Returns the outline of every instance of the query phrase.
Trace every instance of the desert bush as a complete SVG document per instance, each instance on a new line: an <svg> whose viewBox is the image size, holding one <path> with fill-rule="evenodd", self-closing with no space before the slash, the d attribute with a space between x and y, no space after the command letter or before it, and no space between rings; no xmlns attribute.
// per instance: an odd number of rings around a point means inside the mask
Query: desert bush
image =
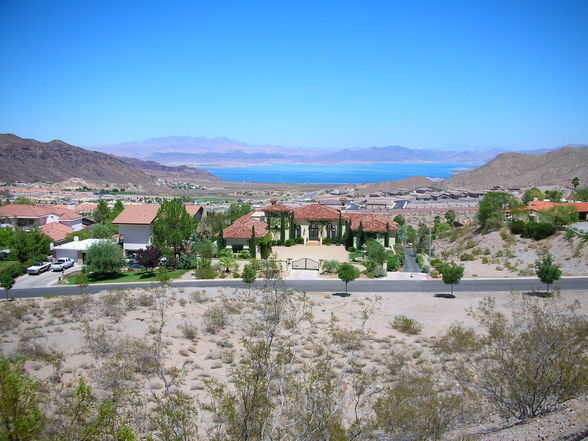
<svg viewBox="0 0 588 441"><path fill-rule="evenodd" d="M146 307L152 307L154 304L154 298L152 294L148 293L141 293L137 298L137 303L139 306Z"/></svg>
<svg viewBox="0 0 588 441"><path fill-rule="evenodd" d="M535 240L541 240L546 238L550 236L556 232L556 228L553 224L542 222L528 222L525 226L525 230L522 236L528 238L532 238Z"/></svg>
<svg viewBox="0 0 588 441"><path fill-rule="evenodd" d="M385 389L382 396L378 398L374 405L378 429L384 433L385 439L404 440L438 440L457 423L464 413L464 397L457 389L448 387L439 381L439 374L430 369L421 369L416 372L404 372L399 380Z"/></svg>
<svg viewBox="0 0 588 441"><path fill-rule="evenodd" d="M391 327L403 333L408 334L418 334L422 329L422 324L415 320L407 317L403 315L396 315L391 325Z"/></svg>
<svg viewBox="0 0 588 441"><path fill-rule="evenodd" d="M524 233L525 231L525 222L521 220L514 220L516 221L512 221L509 225L510 230L512 234L520 235Z"/></svg>
<svg viewBox="0 0 588 441"><path fill-rule="evenodd" d="M82 322L82 331L84 335L85 349L97 358L109 355L115 352L116 347L116 343L113 337L107 332L107 328L103 325L100 325L93 328L86 322Z"/></svg>
<svg viewBox="0 0 588 441"><path fill-rule="evenodd" d="M472 254L466 253L462 253L460 257L460 261L473 261L475 260L475 256Z"/></svg>
<svg viewBox="0 0 588 441"><path fill-rule="evenodd" d="M458 380L475 392L484 397L504 416L523 419L543 414L552 410L560 403L584 393L588 390L588 360L585 355L588 348L588 321L585 316L578 313L579 304L565 305L559 298L549 299L531 299L526 297L512 305L511 318L496 310L494 298L485 298L471 314L483 332L478 334L471 330L463 331L449 330L455 335L443 337L445 352L461 353L459 366L455 371ZM463 346L463 340L469 343Z"/></svg>
<svg viewBox="0 0 588 441"><path fill-rule="evenodd" d="M194 340L198 337L197 328L194 324L186 322L185 322L178 325L178 329L180 329L181 330L184 337L189 340Z"/></svg>
<svg viewBox="0 0 588 441"><path fill-rule="evenodd" d="M333 327L331 330L331 336L333 343L339 346L343 349L348 351L357 350L361 349L364 345L366 337L364 331L337 327Z"/></svg>
<svg viewBox="0 0 588 441"><path fill-rule="evenodd" d="M68 313L74 320L78 320L90 309L93 304L94 300L92 296L85 294L86 295L72 296L63 296L56 300L51 306L49 310L52 316L58 316L62 312Z"/></svg>
<svg viewBox="0 0 588 441"><path fill-rule="evenodd" d="M205 331L210 333L215 334L221 330L226 326L227 322L227 313L225 308L221 305L212 305L203 314Z"/></svg>

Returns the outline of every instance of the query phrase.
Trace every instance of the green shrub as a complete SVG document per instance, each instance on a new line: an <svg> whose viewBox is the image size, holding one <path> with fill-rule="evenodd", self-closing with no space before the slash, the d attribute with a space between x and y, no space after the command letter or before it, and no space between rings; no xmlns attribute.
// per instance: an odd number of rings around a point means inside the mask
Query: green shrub
<svg viewBox="0 0 588 441"><path fill-rule="evenodd" d="M216 271L210 267L203 266L203 267L198 268L194 273L194 277L198 279L214 279L218 276L217 275Z"/></svg>
<svg viewBox="0 0 588 441"><path fill-rule="evenodd" d="M546 238L550 236L555 233L556 227L550 223L540 222L528 222L525 227L525 231L523 237L529 238L533 238L535 240L541 240Z"/></svg>
<svg viewBox="0 0 588 441"><path fill-rule="evenodd" d="M294 241L295 244L304 244L304 238L295 238Z"/></svg>
<svg viewBox="0 0 588 441"><path fill-rule="evenodd" d="M286 247L290 247L294 245L294 243L295 243L293 239L289 239L285 241L284 244Z"/></svg>
<svg viewBox="0 0 588 441"><path fill-rule="evenodd" d="M472 254L464 253L460 256L460 260L463 261L473 261L475 260L475 256Z"/></svg>
<svg viewBox="0 0 588 441"><path fill-rule="evenodd" d="M329 238L323 238L322 240L322 244L328 246L332 244L332 240Z"/></svg>
<svg viewBox="0 0 588 441"><path fill-rule="evenodd" d="M249 259L251 257L249 251L247 250L243 250L238 253L238 258L241 259Z"/></svg>
<svg viewBox="0 0 588 441"><path fill-rule="evenodd" d="M395 271L399 268L398 257L395 255L388 255L387 260L387 270L390 271Z"/></svg>
<svg viewBox="0 0 588 441"><path fill-rule="evenodd" d="M20 275L26 273L26 269L32 263L26 262L21 264L20 262L16 261L9 261L4 264L0 270L0 275L7 273L13 278L15 278Z"/></svg>
<svg viewBox="0 0 588 441"><path fill-rule="evenodd" d="M515 220L510 223L509 227L512 234L520 235L524 233L525 231L525 222L521 220Z"/></svg>
<svg viewBox="0 0 588 441"><path fill-rule="evenodd" d="M338 261L334 260L327 260L322 263L322 272L325 273L332 274L336 273L340 265Z"/></svg>
<svg viewBox="0 0 588 441"><path fill-rule="evenodd" d="M418 334L422 329L422 325L417 321L413 319L407 317L403 315L396 315L391 325L391 327L403 333L408 334Z"/></svg>
<svg viewBox="0 0 588 441"><path fill-rule="evenodd" d="M351 246L353 247L349 247L347 250L348 252L352 253L357 251L355 247Z"/></svg>

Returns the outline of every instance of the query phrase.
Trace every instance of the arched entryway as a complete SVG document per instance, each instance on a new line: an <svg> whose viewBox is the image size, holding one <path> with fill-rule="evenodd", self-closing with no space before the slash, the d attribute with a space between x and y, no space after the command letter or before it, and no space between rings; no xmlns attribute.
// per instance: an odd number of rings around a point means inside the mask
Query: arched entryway
<svg viewBox="0 0 588 441"><path fill-rule="evenodd" d="M309 240L312 241L318 241L319 239L319 228L317 224L316 223L312 223L310 226L309 231Z"/></svg>

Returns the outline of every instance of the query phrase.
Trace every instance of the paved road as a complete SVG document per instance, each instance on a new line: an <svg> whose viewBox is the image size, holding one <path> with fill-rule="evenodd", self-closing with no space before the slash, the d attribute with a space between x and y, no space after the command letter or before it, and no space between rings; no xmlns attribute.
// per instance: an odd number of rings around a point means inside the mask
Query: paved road
<svg viewBox="0 0 588 441"><path fill-rule="evenodd" d="M403 268L403 272L411 272L415 273L421 272L420 268L416 261L416 256L415 252L412 247L403 246L405 253L405 260Z"/></svg>
<svg viewBox="0 0 588 441"><path fill-rule="evenodd" d="M349 287L350 292L361 292L394 293L399 292L422 293L445 293L449 291L449 287L439 280L380 280L375 279L350 282ZM454 293L467 292L501 292L539 290L544 290L546 286L537 279L531 278L527 279L468 279L455 286ZM337 280L289 280L284 282L286 286L300 291L329 292L341 292L344 288L344 284ZM65 295L80 294L80 289L75 286L57 286L48 288L12 289L10 295L16 297L40 297L50 295ZM232 287L246 287L241 280L208 280L206 281L177 281L170 285L174 287ZM588 293L588 277L576 277L574 278L565 278L555 283L554 287L559 287L563 290L584 290ZM157 284L144 283L91 285L83 290L87 293L94 293L105 290L136 288ZM264 282L257 282L256 285L262 286Z"/></svg>

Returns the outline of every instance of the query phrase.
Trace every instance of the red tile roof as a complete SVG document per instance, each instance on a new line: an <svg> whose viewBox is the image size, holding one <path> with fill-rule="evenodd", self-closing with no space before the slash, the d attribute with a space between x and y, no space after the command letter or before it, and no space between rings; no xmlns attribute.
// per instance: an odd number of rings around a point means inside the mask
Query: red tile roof
<svg viewBox="0 0 588 441"><path fill-rule="evenodd" d="M267 224L252 217L253 211L235 221L228 227L223 230L223 238L228 239L250 239L252 235L252 226L255 226L255 233L257 238L262 238L268 233Z"/></svg>
<svg viewBox="0 0 588 441"><path fill-rule="evenodd" d="M93 211L97 208L97 204L93 203L84 203L74 207L74 210L77 212L86 212Z"/></svg>
<svg viewBox="0 0 588 441"><path fill-rule="evenodd" d="M359 229L360 222L362 224L364 232L386 232L386 224L388 224L390 231L395 231L398 229L395 223L390 219L386 217L378 215L362 213L343 213L343 218L346 220L351 220L351 229L355 231Z"/></svg>
<svg viewBox="0 0 588 441"><path fill-rule="evenodd" d="M82 217L81 215L75 212L68 212L64 214L59 216L59 219L60 221L65 220L70 220L81 219Z"/></svg>
<svg viewBox="0 0 588 441"><path fill-rule="evenodd" d="M559 203L547 201L540 201L539 200L530 202L527 208L533 211L542 211L547 210L556 206L574 206L579 213L588 212L588 202L579 202Z"/></svg>
<svg viewBox="0 0 588 441"><path fill-rule="evenodd" d="M79 217L74 211L69 209L64 205L43 205L11 204L0 207L0 217L43 217L52 214L54 214L60 217L67 215L75 215Z"/></svg>
<svg viewBox="0 0 588 441"><path fill-rule="evenodd" d="M262 211L267 212L292 212L293 208L284 204L273 204L262 208Z"/></svg>
<svg viewBox="0 0 588 441"><path fill-rule="evenodd" d="M315 220L338 220L340 211L336 209L329 207L324 206L317 204L312 204L301 207L294 208L294 219Z"/></svg>
<svg viewBox="0 0 588 441"><path fill-rule="evenodd" d="M203 206L200 205L184 204L185 208L189 215L193 217L202 209L203 212Z"/></svg>
<svg viewBox="0 0 588 441"><path fill-rule="evenodd" d="M51 222L40 227L40 230L54 241L60 241L65 239L67 234L72 233L74 230L70 227L57 222Z"/></svg>
<svg viewBox="0 0 588 441"><path fill-rule="evenodd" d="M143 204L141 205L127 205L124 209L112 222L114 224L135 224L148 225L152 223L155 219L160 206L157 204Z"/></svg>

